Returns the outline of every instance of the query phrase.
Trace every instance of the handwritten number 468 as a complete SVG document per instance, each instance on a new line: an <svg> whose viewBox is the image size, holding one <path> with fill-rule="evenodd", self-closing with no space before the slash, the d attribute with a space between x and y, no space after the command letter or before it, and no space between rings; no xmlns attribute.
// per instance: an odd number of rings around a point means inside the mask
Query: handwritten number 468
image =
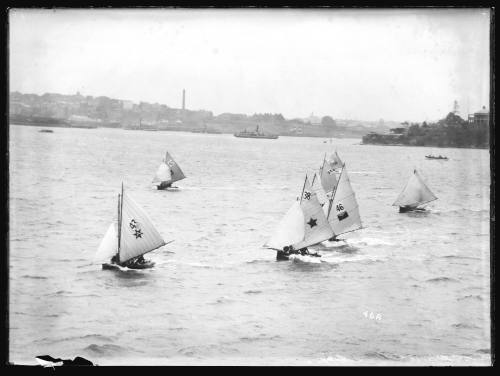
<svg viewBox="0 0 500 376"><path fill-rule="evenodd" d="M362 313L367 318L368 318L372 320L374 319L379 321L382 320L382 315L379 313L375 314L374 312L370 312L366 311Z"/></svg>

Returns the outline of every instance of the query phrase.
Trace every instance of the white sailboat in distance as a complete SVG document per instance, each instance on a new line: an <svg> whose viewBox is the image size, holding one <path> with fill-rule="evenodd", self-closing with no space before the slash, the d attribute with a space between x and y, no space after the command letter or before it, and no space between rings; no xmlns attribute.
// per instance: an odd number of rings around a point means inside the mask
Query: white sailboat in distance
<svg viewBox="0 0 500 376"><path fill-rule="evenodd" d="M413 173L407 183L403 190L392 205L393 206L399 206L399 212L402 213L415 210L424 211L424 208L420 208L418 207L438 199L427 186L415 168Z"/></svg>
<svg viewBox="0 0 500 376"><path fill-rule="evenodd" d="M169 188L178 188L172 186L173 183L180 180L186 178L183 172L180 168L178 164L174 160L167 151L164 159L158 168L152 182L156 186L158 190L163 190Z"/></svg>
<svg viewBox="0 0 500 376"><path fill-rule="evenodd" d="M154 266L154 262L144 259L143 255L167 244L171 242L166 243L154 226L146 213L124 190L122 182L122 187L121 194L118 194L118 200L117 221L111 223L105 235L100 244L95 257L95 261L102 262L102 269L118 269L126 267L132 269L146 269Z"/></svg>
<svg viewBox="0 0 500 376"><path fill-rule="evenodd" d="M320 256L316 254L308 254L307 247L317 244L332 237L334 234L327 220L316 194L309 183L306 176L300 200L295 201L282 220L281 220L264 247L278 251L276 260L286 260L293 255L301 255Z"/></svg>

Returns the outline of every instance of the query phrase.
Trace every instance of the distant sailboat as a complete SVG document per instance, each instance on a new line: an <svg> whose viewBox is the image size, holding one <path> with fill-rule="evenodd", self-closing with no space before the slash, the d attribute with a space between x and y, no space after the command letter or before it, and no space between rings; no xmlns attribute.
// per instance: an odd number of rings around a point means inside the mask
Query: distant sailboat
<svg viewBox="0 0 500 376"><path fill-rule="evenodd" d="M278 255L286 248L292 247L292 249L297 250L304 249L328 239L333 236L333 232L327 220L316 194L309 183L306 175L302 194L300 200L295 201L276 228L264 247L278 251ZM287 255L284 259L288 259Z"/></svg>
<svg viewBox="0 0 500 376"><path fill-rule="evenodd" d="M160 165L152 182L155 186L156 185L158 190L161 190L169 188L178 188L171 185L175 182L186 178L186 177L178 165L173 159L167 151L165 157Z"/></svg>
<svg viewBox="0 0 500 376"><path fill-rule="evenodd" d="M336 237L342 234L358 230L363 228L356 198L350 182L345 164L344 163L334 192L333 197L328 206L323 207L328 221L335 235L329 240L337 240Z"/></svg>
<svg viewBox="0 0 500 376"><path fill-rule="evenodd" d="M125 193L122 185L122 192L118 196L118 211L117 222L111 223L105 235L100 244L95 257L95 261L103 263L103 269L114 269L122 267L127 267L133 269L144 269L154 267L154 262L144 260L143 255L167 244L158 232L147 215L143 210L129 195Z"/></svg>
<svg viewBox="0 0 500 376"><path fill-rule="evenodd" d="M402 213L415 210L426 210L418 207L435 200L437 200L437 198L426 185L418 173L416 169L414 169L413 173L403 190L392 205L400 208L399 212Z"/></svg>

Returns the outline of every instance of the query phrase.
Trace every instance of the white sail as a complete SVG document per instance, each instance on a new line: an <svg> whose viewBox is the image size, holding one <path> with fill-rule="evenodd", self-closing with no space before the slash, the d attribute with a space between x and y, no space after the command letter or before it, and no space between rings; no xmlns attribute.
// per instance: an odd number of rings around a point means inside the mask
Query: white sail
<svg viewBox="0 0 500 376"><path fill-rule="evenodd" d="M156 183L158 185L162 182L171 180L171 175L170 168L165 164L167 163L162 162L158 168L155 176L152 183Z"/></svg>
<svg viewBox="0 0 500 376"><path fill-rule="evenodd" d="M335 169L332 164L324 160L323 165L320 171L320 174L321 184L323 188L324 192L329 193L333 192L337 184L337 179Z"/></svg>
<svg viewBox="0 0 500 376"><path fill-rule="evenodd" d="M328 222L316 195L308 181L307 176L306 177L300 205L302 211L303 217L304 235L302 240L292 244L295 249L298 249L319 243L332 237L334 234Z"/></svg>
<svg viewBox="0 0 500 376"><path fill-rule="evenodd" d="M416 169L414 172L410 178L407 184L396 200L393 204L393 206L407 206L415 208L426 203L436 200L437 198L430 190L425 184Z"/></svg>
<svg viewBox="0 0 500 376"><path fill-rule="evenodd" d="M281 250L284 247L302 241L304 238L304 217L299 201L295 201L275 229L270 239L266 243L264 247Z"/></svg>
<svg viewBox="0 0 500 376"><path fill-rule="evenodd" d="M311 183L312 189L316 194L319 202L322 206L329 201L329 197L323 188L321 184L320 178L315 174Z"/></svg>
<svg viewBox="0 0 500 376"><path fill-rule="evenodd" d="M110 225L100 244L96 253L94 257L94 262L110 262L111 258L117 253L118 249L117 227L115 222L110 224Z"/></svg>
<svg viewBox="0 0 500 376"><path fill-rule="evenodd" d="M156 249L166 244L161 236L156 229L147 215L132 198L125 193L122 194L122 207L120 241L119 262L123 263L128 260Z"/></svg>
<svg viewBox="0 0 500 376"><path fill-rule="evenodd" d="M337 187L334 193L334 197L328 210L328 221L336 236L362 228L362 225L358 205L355 196L355 194L351 186L345 165L344 166L341 171Z"/></svg>
<svg viewBox="0 0 500 376"><path fill-rule="evenodd" d="M332 155L328 158L328 162L331 168L338 170L342 168L343 164L343 163L337 153L337 151L331 154Z"/></svg>
<svg viewBox="0 0 500 376"><path fill-rule="evenodd" d="M167 151L165 158L165 162L170 169L171 177L169 182L175 182L181 180L185 178L185 176L183 172L180 168L179 166L173 159Z"/></svg>

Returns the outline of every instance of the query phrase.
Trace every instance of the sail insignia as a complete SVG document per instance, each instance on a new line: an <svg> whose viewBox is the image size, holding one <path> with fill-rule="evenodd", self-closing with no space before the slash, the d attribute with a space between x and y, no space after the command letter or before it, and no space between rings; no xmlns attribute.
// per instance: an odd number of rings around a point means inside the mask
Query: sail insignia
<svg viewBox="0 0 500 376"><path fill-rule="evenodd" d="M327 220L320 203L306 176L300 207L302 211L304 231L304 238L299 242L292 244L295 249L311 246L327 239L334 235L332 230Z"/></svg>
<svg viewBox="0 0 500 376"><path fill-rule="evenodd" d="M357 201L348 176L347 170L344 163L340 175L337 186L335 190L334 195L327 212L327 218L336 236L348 232L354 231L362 228L362 224Z"/></svg>
<svg viewBox="0 0 500 376"><path fill-rule="evenodd" d="M121 232L121 241L119 253L119 262L124 262L154 250L166 244L145 212L128 194L124 193L122 197Z"/></svg>

